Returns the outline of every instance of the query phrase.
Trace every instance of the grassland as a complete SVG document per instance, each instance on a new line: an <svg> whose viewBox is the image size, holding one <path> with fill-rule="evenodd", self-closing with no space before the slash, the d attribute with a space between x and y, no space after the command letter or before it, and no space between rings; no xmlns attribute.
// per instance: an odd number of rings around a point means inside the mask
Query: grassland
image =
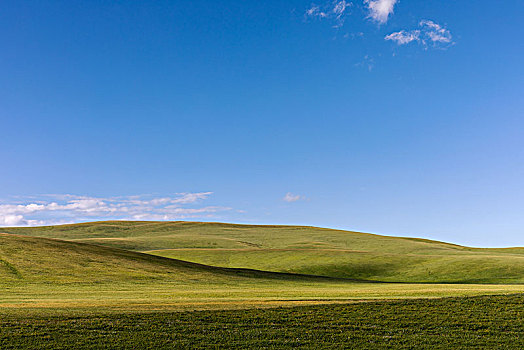
<svg viewBox="0 0 524 350"><path fill-rule="evenodd" d="M420 239L382 236L364 233L298 226L262 226L209 223L181 222L98 222L92 223L32 228L9 228L1 231L25 235L46 237L123 249L214 266L233 268L247 268L267 271L305 274L354 279L393 282L430 283L470 283L519 284L524 283L524 248L490 249L471 248L447 243Z"/></svg>
<svg viewBox="0 0 524 350"><path fill-rule="evenodd" d="M115 349L201 349L206 348L277 349L333 349L389 349L393 348L416 349L524 349L524 295L519 295L373 302L346 305L314 306L289 308L167 313L140 313L81 315L67 317L47 316L8 316L0 319L0 349Z"/></svg>
<svg viewBox="0 0 524 350"><path fill-rule="evenodd" d="M175 222L101 222L85 224L35 228L7 228L0 235L0 349L69 348L196 348L225 347L248 348L446 348L523 348L524 252L522 248L506 249L476 249L439 242L306 227L274 226L253 226Z"/></svg>
<svg viewBox="0 0 524 350"><path fill-rule="evenodd" d="M96 312L143 311L162 311L258 307L347 302L376 299L423 298L524 292L523 285L469 284L415 284L379 283L312 276L266 272L254 270L213 267L113 248L45 238L0 234L0 314L42 314L57 313L68 314Z"/></svg>

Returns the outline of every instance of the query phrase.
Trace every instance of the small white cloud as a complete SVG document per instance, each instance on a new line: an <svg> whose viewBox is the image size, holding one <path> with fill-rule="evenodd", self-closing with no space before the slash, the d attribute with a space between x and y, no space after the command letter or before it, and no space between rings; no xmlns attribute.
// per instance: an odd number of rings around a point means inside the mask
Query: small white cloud
<svg viewBox="0 0 524 350"><path fill-rule="evenodd" d="M313 5L311 8L306 11L306 16L311 17L320 17L322 18L326 16L326 14L320 11L320 10L319 6Z"/></svg>
<svg viewBox="0 0 524 350"><path fill-rule="evenodd" d="M305 12L305 17L324 19L330 19L335 21L334 27L341 27L344 23L345 16L347 15L349 7L351 6L351 3L344 0L336 0L326 4L322 6L314 5Z"/></svg>
<svg viewBox="0 0 524 350"><path fill-rule="evenodd" d="M341 1L336 1L334 2L332 11L334 15L338 18L339 18L343 15L350 4L343 0Z"/></svg>
<svg viewBox="0 0 524 350"><path fill-rule="evenodd" d="M289 192L283 197L283 201L290 202L294 202L305 199L306 198L300 195L296 195L290 192Z"/></svg>
<svg viewBox="0 0 524 350"><path fill-rule="evenodd" d="M199 193L180 193L181 197L173 200L172 203L178 203L182 204L193 203L198 201L207 199L209 196L213 194L213 192L201 192Z"/></svg>
<svg viewBox="0 0 524 350"><path fill-rule="evenodd" d="M37 220L28 220L22 215L4 215L0 214L0 227L11 227L32 226L43 225L44 223L43 221Z"/></svg>
<svg viewBox="0 0 524 350"><path fill-rule="evenodd" d="M372 19L381 24L387 23L390 15L394 12L394 7L398 0L364 0L368 7L369 12L368 17Z"/></svg>
<svg viewBox="0 0 524 350"><path fill-rule="evenodd" d="M1 216L0 217L0 225L3 226L22 226L26 224L23 215L3 215Z"/></svg>
<svg viewBox="0 0 524 350"><path fill-rule="evenodd" d="M231 208L223 207L214 207L192 208L166 207L166 208L159 210L156 212L149 212L136 214L132 216L132 220L178 220L182 218L194 218L203 217L207 218L214 217L216 213L223 211L231 210Z"/></svg>
<svg viewBox="0 0 524 350"><path fill-rule="evenodd" d="M429 44L437 48L445 48L450 45L453 44L451 32L449 30L434 22L429 20L424 20L419 23L419 29L411 30L409 31L403 30L389 34L383 39L395 42L399 45L404 45L413 42L418 42L427 48Z"/></svg>
<svg viewBox="0 0 524 350"><path fill-rule="evenodd" d="M429 39L430 40L435 43L451 43L452 37L450 31L438 24L430 20L422 20L419 24L423 29Z"/></svg>
<svg viewBox="0 0 524 350"><path fill-rule="evenodd" d="M404 30L390 34L385 37L385 40L390 40L395 42L399 45L404 45L414 41L418 41L420 36L420 30L416 30L408 32Z"/></svg>

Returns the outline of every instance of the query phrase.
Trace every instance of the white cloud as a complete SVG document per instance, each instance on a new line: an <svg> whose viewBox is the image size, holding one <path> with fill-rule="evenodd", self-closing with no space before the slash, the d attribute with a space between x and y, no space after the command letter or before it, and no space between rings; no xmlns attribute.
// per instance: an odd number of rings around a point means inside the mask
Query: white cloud
<svg viewBox="0 0 524 350"><path fill-rule="evenodd" d="M450 31L438 24L430 20L422 20L419 24L424 30L429 39L430 40L435 43L451 43L452 37Z"/></svg>
<svg viewBox="0 0 524 350"><path fill-rule="evenodd" d="M415 43L421 45L426 49L430 47L444 49L454 44L451 33L448 29L433 21L429 20L421 20L417 28L410 30L402 30L385 35L384 40L393 42L399 45L406 45L411 43ZM314 18L334 23L333 27L338 28L342 27L346 18L350 13L349 9L353 6L354 2L343 0L333 0L327 2L322 5L313 4L310 8L305 11L305 18ZM364 9L367 13L367 17L380 24L385 24L395 11L395 7L399 2L399 0L362 0ZM373 67L373 62L369 63L358 63L357 66L367 66L370 71ZM345 33L343 38L355 37L356 34ZM363 32L358 34L363 37Z"/></svg>
<svg viewBox="0 0 524 350"><path fill-rule="evenodd" d="M10 226L25 225L25 221L23 215L11 215L7 214L7 215L0 216L0 225L5 226Z"/></svg>
<svg viewBox="0 0 524 350"><path fill-rule="evenodd" d="M444 48L452 44L453 45L451 32L449 30L434 22L429 20L424 20L419 23L419 29L411 30L409 31L403 30L389 34L384 39L396 42L399 45L404 45L413 42L418 42L427 48L430 43L433 47Z"/></svg>
<svg viewBox="0 0 524 350"><path fill-rule="evenodd" d="M226 211L231 210L231 208L225 207L211 206L200 208L183 208L171 206L159 210L155 213L141 213L133 215L132 218L134 220L177 220L183 218L190 218L203 217L207 218L214 217L214 214L222 211Z"/></svg>
<svg viewBox="0 0 524 350"><path fill-rule="evenodd" d="M195 207L197 203L208 198L213 192L200 192L198 193L181 193L168 197L137 196L99 198L93 197L69 195L45 195L26 203L20 200L16 203L0 204L0 226L30 226L93 220L126 220L130 219L139 220L174 220L186 218L211 217L220 212L231 210L231 208L215 206Z"/></svg>
<svg viewBox="0 0 524 350"><path fill-rule="evenodd" d="M311 17L319 17L323 18L327 16L325 12L320 11L320 7L315 5L314 4L311 8L306 11L306 16Z"/></svg>
<svg viewBox="0 0 524 350"><path fill-rule="evenodd" d="M305 12L305 16L311 18L330 19L335 21L334 27L341 27L344 23L345 17L348 13L348 10L351 5L351 3L344 0L336 0L326 4L322 6L314 5Z"/></svg>
<svg viewBox="0 0 524 350"><path fill-rule="evenodd" d="M394 7L398 0L364 0L368 7L369 12L368 16L379 23L383 24L387 22L389 17L394 11Z"/></svg>
<svg viewBox="0 0 524 350"><path fill-rule="evenodd" d="M8 227L11 226L34 226L38 225L43 224L43 221L35 220L26 220L23 215L12 215L8 214L6 215L0 215L0 226Z"/></svg>
<svg viewBox="0 0 524 350"><path fill-rule="evenodd" d="M182 193L180 198L177 198L172 201L172 203L193 203L199 200L203 200L210 196L213 192L203 192L201 193Z"/></svg>
<svg viewBox="0 0 524 350"><path fill-rule="evenodd" d="M306 198L300 195L296 195L290 192L288 192L283 198L282 200L288 202L294 202L305 199Z"/></svg>
<svg viewBox="0 0 524 350"><path fill-rule="evenodd" d="M408 32L404 30L390 34L385 37L385 40L389 40L394 41L398 44L401 45L407 44L413 41L418 41L420 36L420 30L416 30Z"/></svg>
<svg viewBox="0 0 524 350"><path fill-rule="evenodd" d="M336 1L334 2L332 11L334 15L338 18L339 18L343 15L350 4L343 0L341 1Z"/></svg>

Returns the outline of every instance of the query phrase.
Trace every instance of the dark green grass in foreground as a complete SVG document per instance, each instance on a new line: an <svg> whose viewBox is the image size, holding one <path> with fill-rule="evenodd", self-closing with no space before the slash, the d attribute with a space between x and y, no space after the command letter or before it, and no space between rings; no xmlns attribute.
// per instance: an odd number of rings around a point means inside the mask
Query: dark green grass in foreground
<svg viewBox="0 0 524 350"><path fill-rule="evenodd" d="M309 306L292 308L186 312L175 313L123 314L101 316L32 318L14 317L0 319L0 349L26 349L47 348L51 349L118 348L126 349L235 348L374 348L459 348L524 349L524 294L519 295L399 301L386 301L344 305Z"/></svg>

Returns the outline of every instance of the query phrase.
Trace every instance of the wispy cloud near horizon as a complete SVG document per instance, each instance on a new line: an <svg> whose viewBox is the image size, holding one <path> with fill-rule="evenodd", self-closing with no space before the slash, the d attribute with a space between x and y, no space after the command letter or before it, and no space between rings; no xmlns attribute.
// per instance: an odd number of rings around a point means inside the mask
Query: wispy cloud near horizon
<svg viewBox="0 0 524 350"><path fill-rule="evenodd" d="M233 208L217 206L197 206L200 202L209 198L213 192L199 192L195 193L178 193L172 196L165 196L161 197L148 195L100 198L99 197L81 196L67 194L63 195L45 195L0 202L0 226L34 226L71 223L84 221L101 220L176 220L190 218L206 218L215 217L218 213L228 211Z"/></svg>
<svg viewBox="0 0 524 350"><path fill-rule="evenodd" d="M291 202L295 202L297 201L306 199L305 197L301 195L297 195L290 192L288 192L282 199L283 201L291 203Z"/></svg>

